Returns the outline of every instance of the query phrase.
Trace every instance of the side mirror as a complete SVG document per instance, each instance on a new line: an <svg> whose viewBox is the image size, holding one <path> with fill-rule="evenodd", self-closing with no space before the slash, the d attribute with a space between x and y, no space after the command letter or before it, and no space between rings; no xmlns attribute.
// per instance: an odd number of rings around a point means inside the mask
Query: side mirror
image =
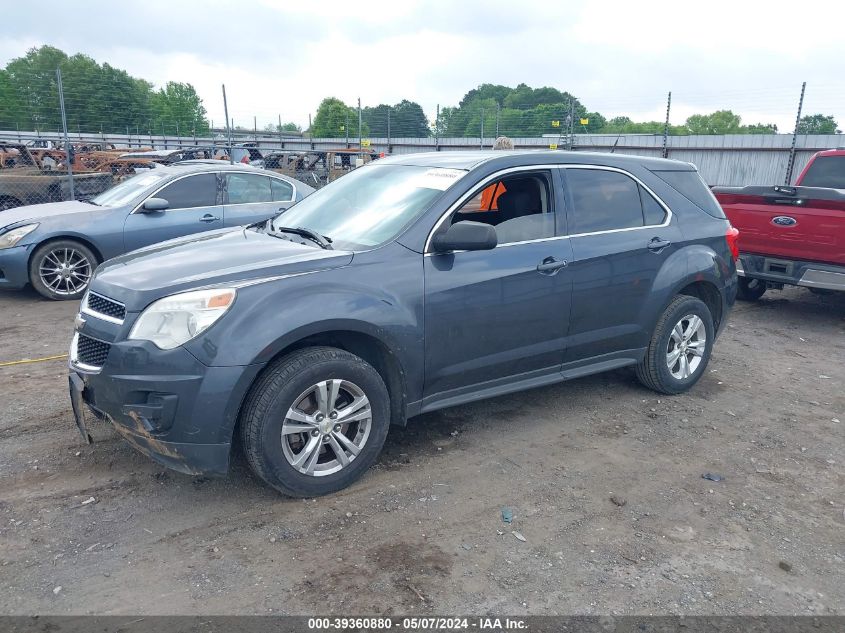
<svg viewBox="0 0 845 633"><path fill-rule="evenodd" d="M470 221L461 221L452 225L445 231L440 233L433 238L432 245L434 251L440 253L459 250L473 251L480 250L489 250L497 247L497 235L494 227L488 224Z"/></svg>
<svg viewBox="0 0 845 633"><path fill-rule="evenodd" d="M146 200L140 210L148 213L164 211L169 208L169 203L166 199L153 197Z"/></svg>

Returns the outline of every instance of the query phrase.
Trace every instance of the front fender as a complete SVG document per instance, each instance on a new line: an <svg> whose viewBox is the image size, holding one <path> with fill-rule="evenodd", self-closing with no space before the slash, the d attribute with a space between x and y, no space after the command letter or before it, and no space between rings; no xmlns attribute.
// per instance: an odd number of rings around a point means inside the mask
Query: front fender
<svg viewBox="0 0 845 633"><path fill-rule="evenodd" d="M422 384L423 328L423 289L422 256L397 245L390 254L372 252L355 256L355 262L349 266L313 272L244 287L238 290L238 296L230 312L204 334L184 346L201 361L208 366L264 365L287 348L305 338L320 334L342 331L359 333L376 339L395 355L404 372L409 385ZM384 270L390 270L389 278L385 278Z"/></svg>

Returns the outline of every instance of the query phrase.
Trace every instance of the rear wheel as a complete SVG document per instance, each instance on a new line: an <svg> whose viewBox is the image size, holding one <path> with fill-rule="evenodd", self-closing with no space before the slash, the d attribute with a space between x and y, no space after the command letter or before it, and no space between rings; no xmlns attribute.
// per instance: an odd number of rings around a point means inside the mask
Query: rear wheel
<svg viewBox="0 0 845 633"><path fill-rule="evenodd" d="M764 280L745 277L738 277L738 288L737 297L742 300L749 301L755 301L762 297L767 289L767 285Z"/></svg>
<svg viewBox="0 0 845 633"><path fill-rule="evenodd" d="M80 299L86 290L97 265L97 258L88 247L74 240L58 240L44 244L36 249L30 261L29 274L31 284L37 292L46 298L54 300L73 300Z"/></svg>
<svg viewBox="0 0 845 633"><path fill-rule="evenodd" d="M378 372L361 358L342 350L328 347L316 347L296 351L272 364L255 384L248 397L241 416L241 437L246 458L253 471L267 483L284 494L299 497L319 496L343 489L360 477L377 458L387 435L390 411L388 390Z"/></svg>
<svg viewBox="0 0 845 633"><path fill-rule="evenodd" d="M660 393L671 394L682 393L692 387L702 376L709 361L715 336L712 316L706 304L695 297L680 295L669 304L661 316L655 329L643 360L637 367L637 375L642 384Z"/></svg>

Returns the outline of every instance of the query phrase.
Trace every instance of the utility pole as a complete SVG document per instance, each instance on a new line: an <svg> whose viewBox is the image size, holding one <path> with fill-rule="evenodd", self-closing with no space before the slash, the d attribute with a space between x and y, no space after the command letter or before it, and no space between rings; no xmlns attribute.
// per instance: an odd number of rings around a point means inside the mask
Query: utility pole
<svg viewBox="0 0 845 633"><path fill-rule="evenodd" d="M568 150L573 150L574 125L574 117L575 109L574 104L574 100L571 96L570 99L569 128Z"/></svg>
<svg viewBox="0 0 845 633"><path fill-rule="evenodd" d="M391 111L390 106L387 106L387 149L388 153L391 153Z"/></svg>
<svg viewBox="0 0 845 633"><path fill-rule="evenodd" d="M789 157L786 176L784 184L789 187L791 181L793 172L797 137L801 116L806 85L803 81L799 102L795 126L793 134Z"/></svg>
<svg viewBox="0 0 845 633"><path fill-rule="evenodd" d="M500 105L497 101L496 108L496 133L495 135L497 139L499 136L499 121L500 109Z"/></svg>
<svg viewBox="0 0 845 633"><path fill-rule="evenodd" d="M662 158L668 158L668 143L669 125L671 102L671 90L668 94L667 103L666 116L664 130L663 139Z"/></svg>
<svg viewBox="0 0 845 633"><path fill-rule="evenodd" d="M57 84L59 96L65 146L70 198L71 200L75 200L75 195L72 166L73 158L73 153L68 136L66 115L63 90L61 70L58 67L56 71L57 77Z"/></svg>
<svg viewBox="0 0 845 633"><path fill-rule="evenodd" d="M344 125L346 140L346 148L349 149L349 110L350 109L346 108L345 117L345 127Z"/></svg>
<svg viewBox="0 0 845 633"><path fill-rule="evenodd" d="M483 107L480 112L480 149L483 149L484 137L484 112Z"/></svg>
<svg viewBox="0 0 845 633"><path fill-rule="evenodd" d="M362 118L361 101L359 96L358 101L358 146L361 150L362 132Z"/></svg>
<svg viewBox="0 0 845 633"><path fill-rule="evenodd" d="M278 132L280 144L280 149L284 149L284 144L282 132L282 123L281 116L279 113L278 118Z"/></svg>
<svg viewBox="0 0 845 633"><path fill-rule="evenodd" d="M228 142L228 152L230 164L234 164L232 153L232 131L228 111L227 99L226 95L225 84L222 84L222 89L224 105L224 112L226 119Z"/></svg>

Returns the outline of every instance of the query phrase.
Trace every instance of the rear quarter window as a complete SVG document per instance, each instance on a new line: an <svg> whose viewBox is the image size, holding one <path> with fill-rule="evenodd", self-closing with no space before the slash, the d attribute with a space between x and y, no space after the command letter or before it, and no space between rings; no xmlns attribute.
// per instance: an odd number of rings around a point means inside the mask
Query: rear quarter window
<svg viewBox="0 0 845 633"><path fill-rule="evenodd" d="M725 219L725 214L718 202L698 172L693 170L675 171L654 170L653 173L704 212L716 218Z"/></svg>

